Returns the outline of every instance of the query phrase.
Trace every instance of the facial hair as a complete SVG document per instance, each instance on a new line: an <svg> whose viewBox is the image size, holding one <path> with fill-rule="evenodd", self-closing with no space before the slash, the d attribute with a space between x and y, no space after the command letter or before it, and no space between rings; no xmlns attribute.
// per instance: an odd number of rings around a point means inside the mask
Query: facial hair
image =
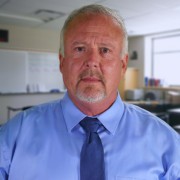
<svg viewBox="0 0 180 180"><path fill-rule="evenodd" d="M102 101L106 96L105 84L105 80L101 74L99 72L91 70L84 70L79 76L79 80L76 87L76 95L78 99L84 102L90 103L94 103ZM95 84L91 84L87 85L84 89L80 88L80 84L83 78L87 78L85 77L94 77L98 79L102 86L100 88L98 85L98 88Z"/></svg>

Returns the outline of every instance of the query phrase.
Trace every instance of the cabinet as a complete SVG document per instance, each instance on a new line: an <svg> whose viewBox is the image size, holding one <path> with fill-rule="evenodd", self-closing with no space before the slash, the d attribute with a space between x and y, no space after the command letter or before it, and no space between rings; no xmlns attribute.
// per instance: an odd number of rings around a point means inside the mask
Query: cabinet
<svg viewBox="0 0 180 180"><path fill-rule="evenodd" d="M139 70L136 68L127 68L127 70L124 77L119 84L118 89L120 93L122 99L124 100L125 98L125 91L129 89L134 89L138 88L138 76Z"/></svg>

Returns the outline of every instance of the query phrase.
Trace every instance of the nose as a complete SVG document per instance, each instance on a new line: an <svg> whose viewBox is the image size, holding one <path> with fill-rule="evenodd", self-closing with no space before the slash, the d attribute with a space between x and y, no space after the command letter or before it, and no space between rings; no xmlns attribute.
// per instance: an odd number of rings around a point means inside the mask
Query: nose
<svg viewBox="0 0 180 180"><path fill-rule="evenodd" d="M87 54L86 61L85 62L85 66L89 68L97 68L99 66L100 56L98 50L94 49L91 49Z"/></svg>

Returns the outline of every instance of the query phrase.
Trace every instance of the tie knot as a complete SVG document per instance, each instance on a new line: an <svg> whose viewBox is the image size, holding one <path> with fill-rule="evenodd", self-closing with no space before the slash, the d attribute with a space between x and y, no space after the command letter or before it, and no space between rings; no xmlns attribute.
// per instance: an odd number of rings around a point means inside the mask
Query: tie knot
<svg viewBox="0 0 180 180"><path fill-rule="evenodd" d="M97 118L85 117L80 123L80 124L87 133L97 132L97 131L101 124L99 120Z"/></svg>

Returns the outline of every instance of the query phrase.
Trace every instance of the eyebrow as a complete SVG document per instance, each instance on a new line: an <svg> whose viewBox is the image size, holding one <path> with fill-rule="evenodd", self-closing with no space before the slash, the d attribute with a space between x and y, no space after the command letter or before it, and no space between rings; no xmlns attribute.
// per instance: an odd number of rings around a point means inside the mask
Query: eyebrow
<svg viewBox="0 0 180 180"><path fill-rule="evenodd" d="M111 43L96 43L101 46L114 48L116 46ZM83 44L81 45L88 45L88 43L83 41L79 42L80 41L76 41L72 43L72 46Z"/></svg>
<svg viewBox="0 0 180 180"><path fill-rule="evenodd" d="M86 42L82 42L76 41L72 43L72 46L82 44L88 44Z"/></svg>
<svg viewBox="0 0 180 180"><path fill-rule="evenodd" d="M105 46L113 48L116 47L111 43L97 43L102 46L103 46L107 47Z"/></svg>

